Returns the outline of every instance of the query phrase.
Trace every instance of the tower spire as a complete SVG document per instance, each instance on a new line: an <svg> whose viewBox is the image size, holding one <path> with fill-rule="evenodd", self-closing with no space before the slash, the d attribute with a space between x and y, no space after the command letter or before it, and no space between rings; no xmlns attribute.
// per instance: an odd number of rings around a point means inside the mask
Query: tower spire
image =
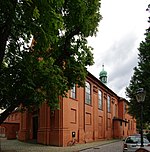
<svg viewBox="0 0 150 152"><path fill-rule="evenodd" d="M107 82L107 73L104 69L104 63L102 66L102 70L99 75L99 78L102 83L106 84Z"/></svg>

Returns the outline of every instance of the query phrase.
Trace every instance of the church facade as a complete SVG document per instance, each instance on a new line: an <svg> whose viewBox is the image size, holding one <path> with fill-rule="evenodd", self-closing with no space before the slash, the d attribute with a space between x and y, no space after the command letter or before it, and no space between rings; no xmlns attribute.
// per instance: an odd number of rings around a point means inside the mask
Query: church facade
<svg viewBox="0 0 150 152"><path fill-rule="evenodd" d="M24 141L36 139L38 143L46 145L67 146L70 141L75 140L79 143L85 143L100 140L105 140L115 138L123 138L129 135L136 133L136 122L134 118L127 113L128 101L120 97L116 94L103 83L95 77L89 72L86 81L86 88L80 87L76 85L67 93L68 97L66 98L60 98L60 109L53 112L49 111L51 110L45 102L38 110L31 113L27 111L23 113L20 113L20 127L17 136L19 140Z"/></svg>

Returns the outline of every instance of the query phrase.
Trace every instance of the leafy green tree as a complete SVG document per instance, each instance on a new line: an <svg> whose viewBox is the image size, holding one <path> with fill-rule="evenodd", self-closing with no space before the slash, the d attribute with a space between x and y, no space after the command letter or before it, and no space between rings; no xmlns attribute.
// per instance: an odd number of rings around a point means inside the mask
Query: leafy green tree
<svg viewBox="0 0 150 152"><path fill-rule="evenodd" d="M140 110L141 106L139 102L138 104L135 97L136 90L139 88L144 88L144 89L146 92L146 97L144 103L143 102L144 109L143 113L144 123L150 123L150 119L149 115L150 111L150 93L149 95L150 89L150 52L150 27L146 30L145 37L146 35L145 40L140 43L139 52L139 58L138 66L134 68L134 73L132 77L129 85L126 89L127 93L127 95L130 99L129 113L133 115L137 120L139 123L140 117ZM150 8L150 4L148 9L149 10Z"/></svg>
<svg viewBox="0 0 150 152"><path fill-rule="evenodd" d="M65 96L67 91L72 87L74 83L78 84L80 86L84 86L84 82L86 77L86 65L93 65L93 59L92 48L87 43L86 37L96 35L98 24L101 19L101 16L99 11L100 7L100 0L8 0L6 1L2 0L0 7L0 43L1 41L0 50L0 109L6 109L0 116L0 124L4 121L9 114L17 107L21 105L28 108L32 108L40 106L42 102L47 102L52 110L58 108L59 103L58 96Z"/></svg>

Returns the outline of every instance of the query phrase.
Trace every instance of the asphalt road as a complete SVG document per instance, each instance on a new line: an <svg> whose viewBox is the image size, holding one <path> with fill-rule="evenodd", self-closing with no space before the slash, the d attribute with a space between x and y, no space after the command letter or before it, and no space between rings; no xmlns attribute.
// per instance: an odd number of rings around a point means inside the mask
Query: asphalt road
<svg viewBox="0 0 150 152"><path fill-rule="evenodd" d="M122 141L118 141L120 142L111 143L104 145L99 146L88 149L82 150L79 152L123 152L123 142Z"/></svg>
<svg viewBox="0 0 150 152"><path fill-rule="evenodd" d="M111 140L100 141L83 144L78 144L71 146L65 147L47 146L41 144L37 144L30 142L23 142L16 140L8 140L4 138L0 138L0 152L122 152L123 144L123 142L122 141L113 139Z"/></svg>

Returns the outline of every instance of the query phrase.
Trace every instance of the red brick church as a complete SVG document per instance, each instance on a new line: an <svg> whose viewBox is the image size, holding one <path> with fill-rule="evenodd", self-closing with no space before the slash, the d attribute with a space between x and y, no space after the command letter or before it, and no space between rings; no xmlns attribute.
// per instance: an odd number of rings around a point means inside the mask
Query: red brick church
<svg viewBox="0 0 150 152"><path fill-rule="evenodd" d="M36 142L46 145L65 146L69 145L67 144L74 139L79 143L83 143L95 141L100 140L105 140L115 138L122 138L132 134L136 133L136 121L127 113L128 101L120 97L107 87L106 83L107 81L107 73L103 69L100 74L100 80L95 77L89 72L86 81L86 86L85 88L74 86L68 93L68 98L60 98L60 110L56 110L53 114L50 110L46 103L41 106L38 111L33 111L32 113L27 111L23 113L15 112L11 114L19 114L19 128L16 132L15 130L18 140L25 141L35 139L38 141ZM10 115L4 123L11 123L12 116ZM4 129L10 130L2 123L1 129L6 128Z"/></svg>

